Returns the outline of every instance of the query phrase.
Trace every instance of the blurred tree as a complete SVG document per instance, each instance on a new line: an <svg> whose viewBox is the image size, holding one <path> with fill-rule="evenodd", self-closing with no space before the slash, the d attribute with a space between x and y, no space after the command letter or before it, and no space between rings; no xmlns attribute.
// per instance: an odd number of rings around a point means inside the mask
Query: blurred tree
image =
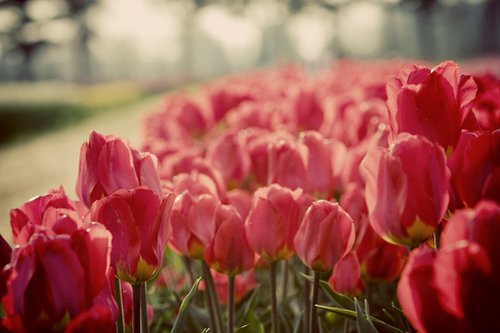
<svg viewBox="0 0 500 333"><path fill-rule="evenodd" d="M86 12L99 0L0 0L0 13L7 12L15 18L13 23L0 32L0 36L4 43L4 54L14 57L20 57L20 66L14 79L23 80L35 80L33 63L36 56L42 49L54 43L50 35L45 29L52 21L66 19L73 21L76 26L76 32L74 40L68 41L76 44L74 56L77 69L77 79L84 80L89 79L91 74L90 57L88 43L93 33L89 27Z"/></svg>

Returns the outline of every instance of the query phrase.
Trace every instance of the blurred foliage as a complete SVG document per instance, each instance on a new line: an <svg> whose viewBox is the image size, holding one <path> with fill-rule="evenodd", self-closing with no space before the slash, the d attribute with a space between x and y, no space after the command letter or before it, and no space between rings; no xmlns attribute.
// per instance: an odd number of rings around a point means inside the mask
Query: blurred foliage
<svg viewBox="0 0 500 333"><path fill-rule="evenodd" d="M118 82L76 87L59 91L56 85L48 88L52 93L48 94L46 89L40 89L38 85L30 87L22 84L18 87L9 86L8 90L18 92L9 94L9 96L0 95L0 145L30 137L34 135L65 126L101 112L108 111L137 101L146 95L154 92L137 84L125 82ZM49 99L46 95L52 95Z"/></svg>

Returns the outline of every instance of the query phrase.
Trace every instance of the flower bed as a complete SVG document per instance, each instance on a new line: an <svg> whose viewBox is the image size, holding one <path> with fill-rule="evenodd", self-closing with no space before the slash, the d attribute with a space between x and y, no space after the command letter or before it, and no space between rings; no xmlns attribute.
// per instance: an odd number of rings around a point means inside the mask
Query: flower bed
<svg viewBox="0 0 500 333"><path fill-rule="evenodd" d="M61 188L50 191L11 211L13 250L3 238L0 254L2 270L0 294L3 307L2 329L14 332L85 332L104 331L163 332L326 332L499 332L500 324L494 318L500 287L499 243L494 240L500 229L500 82L493 74L461 74L455 62L444 62L433 68L399 61L365 62L342 61L315 78L295 66L224 77L191 94L167 95L161 110L144 120L144 144L140 151L130 146L125 139L93 132L82 146L76 192L79 200L71 200Z"/></svg>

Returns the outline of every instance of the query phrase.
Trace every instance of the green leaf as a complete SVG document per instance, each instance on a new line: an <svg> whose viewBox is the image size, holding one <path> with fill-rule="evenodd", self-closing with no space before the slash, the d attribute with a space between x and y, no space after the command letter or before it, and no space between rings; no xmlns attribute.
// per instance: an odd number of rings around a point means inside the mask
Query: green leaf
<svg viewBox="0 0 500 333"><path fill-rule="evenodd" d="M357 316L356 322L358 330L361 333L378 333L378 332L371 320L369 316L369 311L366 311L367 315L364 314L359 303L357 299L355 297L354 301L356 310L356 318ZM365 303L366 308L367 307L367 303Z"/></svg>
<svg viewBox="0 0 500 333"><path fill-rule="evenodd" d="M200 276L195 282L190 290L182 302L180 306L178 315L174 323L171 333L180 333L184 327L185 321L188 315L190 306L198 290L198 286L201 280Z"/></svg>
<svg viewBox="0 0 500 333"><path fill-rule="evenodd" d="M321 288L327 295L331 300L333 302L339 307L354 310L355 308L354 302L348 297L338 293L334 291L326 281L320 280L320 286ZM313 277L300 272L299 273L300 275L307 280L311 282L315 281L314 280Z"/></svg>
<svg viewBox="0 0 500 333"><path fill-rule="evenodd" d="M260 321L256 320L253 321L242 326L235 330L235 333L265 333L264 326Z"/></svg>
<svg viewBox="0 0 500 333"><path fill-rule="evenodd" d="M357 320L357 314L355 311L347 309L337 307L333 307L321 305L315 305L319 309L336 313L350 319ZM393 333L404 333L406 332L396 327L390 325L370 315L370 319L373 323L375 327L383 331Z"/></svg>
<svg viewBox="0 0 500 333"><path fill-rule="evenodd" d="M255 288L255 289L246 301L244 308L243 307L241 314L237 317L239 317L238 324L243 325L251 321L254 316L253 315L253 311L257 303L258 299L258 295L260 291L260 285Z"/></svg>

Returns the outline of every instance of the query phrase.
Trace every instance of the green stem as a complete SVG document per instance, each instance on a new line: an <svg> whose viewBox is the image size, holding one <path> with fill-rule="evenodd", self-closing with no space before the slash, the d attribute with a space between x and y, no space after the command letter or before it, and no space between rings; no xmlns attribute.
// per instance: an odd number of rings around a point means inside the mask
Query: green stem
<svg viewBox="0 0 500 333"><path fill-rule="evenodd" d="M191 258L187 256L183 256L183 261L187 272L190 279L190 284L193 285L196 279L195 279L193 271L192 266Z"/></svg>
<svg viewBox="0 0 500 333"><path fill-rule="evenodd" d="M282 283L282 303L286 302L287 295L288 289L288 283L289 277L288 279L289 267L289 262L288 260L284 260L283 270Z"/></svg>
<svg viewBox="0 0 500 333"><path fill-rule="evenodd" d="M141 285L134 285L136 284L132 285L133 293L133 307L132 312L133 310L132 317L132 333L140 333L141 331L141 320L140 316L141 310L140 311L141 305L140 297L141 293Z"/></svg>
<svg viewBox="0 0 500 333"><path fill-rule="evenodd" d="M234 320L235 304L234 300L235 284L234 282L235 278L232 274L228 278L228 322L227 333L233 333L234 331Z"/></svg>
<svg viewBox="0 0 500 333"><path fill-rule="evenodd" d="M314 280L313 284L312 297L310 307L310 328L309 332L312 333L317 333L317 322L318 322L316 314L316 305L318 297L319 284L320 280L320 273L316 271L314 271Z"/></svg>
<svg viewBox="0 0 500 333"><path fill-rule="evenodd" d="M310 285L309 281L305 280L304 284L303 293L304 308L303 312L304 318L304 323L303 327L305 333L309 329L310 319L309 315L310 307ZM304 265L304 274L309 276L310 272L309 267L305 266Z"/></svg>
<svg viewBox="0 0 500 333"><path fill-rule="evenodd" d="M442 225L440 224L439 224L436 229L434 233L434 240L435 248L437 251L440 247L440 241L442 229Z"/></svg>
<svg viewBox="0 0 500 333"><path fill-rule="evenodd" d="M141 327L142 333L149 333L149 327L147 311L147 296L146 289L147 291L146 282L144 282L140 284L141 288L140 290L141 292L140 298L141 308Z"/></svg>
<svg viewBox="0 0 500 333"><path fill-rule="evenodd" d="M212 322L214 326L214 331L217 333L223 332L222 317L221 318L220 308L214 282L211 274L210 269L207 264L203 261L202 263L203 277L205 281L206 288L209 306L209 310L212 317Z"/></svg>
<svg viewBox="0 0 500 333"><path fill-rule="evenodd" d="M271 288L272 310L272 332L276 333L280 333L279 332L278 311L277 306L276 283L276 267L277 263L273 261L270 265L270 278Z"/></svg>
<svg viewBox="0 0 500 333"><path fill-rule="evenodd" d="M120 281L116 276L114 279L114 290L115 300L117 304L118 308L118 317L116 323L116 333L124 333L124 326L125 328L124 322L123 307L122 294Z"/></svg>

